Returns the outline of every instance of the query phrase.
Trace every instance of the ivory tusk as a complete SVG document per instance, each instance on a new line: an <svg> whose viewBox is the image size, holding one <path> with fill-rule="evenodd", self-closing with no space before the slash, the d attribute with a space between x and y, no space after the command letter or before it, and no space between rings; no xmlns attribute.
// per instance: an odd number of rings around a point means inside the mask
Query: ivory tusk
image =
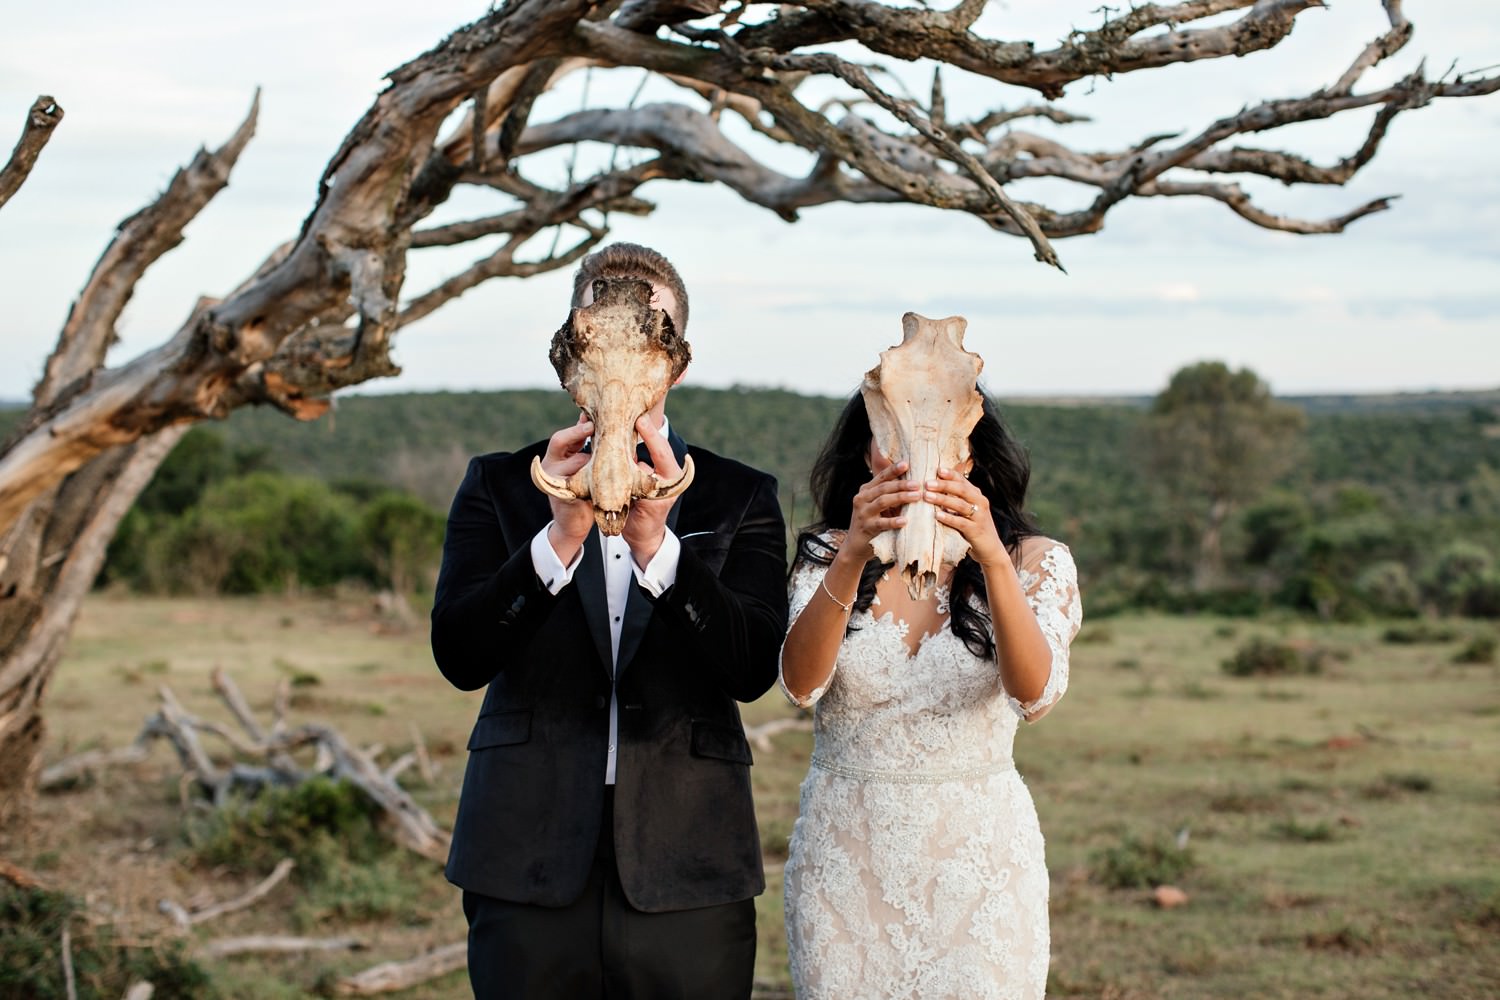
<svg viewBox="0 0 1500 1000"><path fill-rule="evenodd" d="M666 499L678 496L690 486L696 473L692 457L689 455L685 457L682 474L674 481L670 483L662 483L657 477L652 477L658 484L654 490L644 496L643 499Z"/></svg>
<svg viewBox="0 0 1500 1000"><path fill-rule="evenodd" d="M587 499L588 495L586 488L580 494L572 487L572 479L578 479L580 486L585 485L581 477L570 477L569 483L559 480L547 473L542 467L540 456L534 456L530 471L532 480L538 489L547 494L560 499L567 500Z"/></svg>

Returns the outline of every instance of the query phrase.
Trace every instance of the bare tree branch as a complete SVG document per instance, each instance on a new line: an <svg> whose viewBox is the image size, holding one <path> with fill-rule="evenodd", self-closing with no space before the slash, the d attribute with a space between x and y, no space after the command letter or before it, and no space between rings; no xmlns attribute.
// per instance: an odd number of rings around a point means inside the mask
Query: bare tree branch
<svg viewBox="0 0 1500 1000"><path fill-rule="evenodd" d="M464 271L448 279L435 288L411 301L398 317L398 326L405 326L419 320L488 279L501 276L526 277L568 266L578 260L601 241L607 232L593 227L583 239L563 253L529 263L515 261L515 254L532 234L514 236L492 255L472 265Z"/></svg>
<svg viewBox="0 0 1500 1000"><path fill-rule="evenodd" d="M335 994L341 996L364 996L403 991L419 984L464 968L467 961L467 941L458 941L438 948L414 959L382 963L355 974L342 977L335 987Z"/></svg>
<svg viewBox="0 0 1500 1000"><path fill-rule="evenodd" d="M888 7L873 0L810 0L805 13L782 17L737 34L741 46L788 52L804 46L853 39L874 52L906 60L931 59L1012 85L1035 89L1050 99L1061 96L1066 85L1086 77L1138 71L1176 63L1247 53L1273 47L1289 34L1295 15L1310 7L1325 5L1323 0L1202 0L1166 5L1146 4L1091 31L1075 31L1066 44L1039 53L1031 42L1003 42L983 38L970 31L974 20L973 4L963 4L951 11ZM1134 37L1161 24L1184 23L1249 6L1251 10L1234 23L1213 28L1163 32L1140 38Z"/></svg>
<svg viewBox="0 0 1500 1000"><path fill-rule="evenodd" d="M1373 200L1339 217L1320 221L1301 220L1264 211L1255 206L1248 195L1236 184L1168 182L1155 182L1141 187L1137 193L1143 196L1204 197L1223 202L1237 214L1263 228L1305 235L1341 233L1351 223L1368 215L1388 209L1396 196L1389 196Z"/></svg>
<svg viewBox="0 0 1500 1000"><path fill-rule="evenodd" d="M363 949L366 945L362 939L347 936L341 937L320 938L270 935L252 935L219 939L204 943L197 950L201 956L213 959L231 957L246 954L272 954L301 953L311 951L342 951Z"/></svg>
<svg viewBox="0 0 1500 1000"><path fill-rule="evenodd" d="M246 117L227 142L213 153L201 149L191 163L175 173L166 190L148 207L123 221L93 270L87 283L72 307L34 395L36 403L44 407L54 402L72 380L83 378L104 363L105 353L115 339L115 325L148 268L182 241L184 229L228 183L230 173L254 133L259 111L258 90Z"/></svg>
<svg viewBox="0 0 1500 1000"><path fill-rule="evenodd" d="M295 866L294 859L282 858L266 878L238 897L190 911L170 900L162 899L160 906L181 928L188 928L250 907L263 898L289 876Z"/></svg>
<svg viewBox="0 0 1500 1000"><path fill-rule="evenodd" d="M230 407L228 396L248 367L271 358L290 335L328 320L341 323L351 303L358 317L342 385L395 372L387 351L404 267L405 238L393 239L388 228L412 179L412 147L429 149L443 120L465 95L511 66L529 62L589 9L588 0L518 0L447 39L442 46L391 73L392 85L345 141L325 171L320 199L292 250L263 277L222 302L200 310L168 342L120 368L98 374L85 394L78 383L18 438L0 460L0 525L9 525L34 497L101 451L173 422L224 415Z"/></svg>
<svg viewBox="0 0 1500 1000"><path fill-rule="evenodd" d="M960 166L1014 223L1033 245L1037 260L1061 269L1061 265L1045 234L1025 207L1013 200L975 158L907 102L899 101L876 86L862 69L830 55L786 56L766 61L772 68L808 70L837 76L859 89L884 109L915 129L921 136L939 148L946 157Z"/></svg>
<svg viewBox="0 0 1500 1000"><path fill-rule="evenodd" d="M43 95L37 98L29 110L25 126L9 160L0 171L0 208L12 197L29 175L41 151L50 139L53 131L63 118L64 110L52 97Z"/></svg>
<svg viewBox="0 0 1500 1000"><path fill-rule="evenodd" d="M1413 32L1412 26L1402 12L1402 0L1382 0L1391 26L1390 30L1378 37L1367 46L1328 92L1335 94L1349 94L1365 71L1397 52L1409 41Z"/></svg>
<svg viewBox="0 0 1500 1000"><path fill-rule="evenodd" d="M581 111L528 129L517 150L523 154L582 141L593 141L660 150L669 160L687 166L686 176L723 183L747 201L771 209L788 222L797 220L797 209L835 201L860 202L900 200L900 196L879 185L839 172L836 159L822 159L805 178L794 178L772 170L727 138L708 115L678 103L645 105L634 109Z"/></svg>

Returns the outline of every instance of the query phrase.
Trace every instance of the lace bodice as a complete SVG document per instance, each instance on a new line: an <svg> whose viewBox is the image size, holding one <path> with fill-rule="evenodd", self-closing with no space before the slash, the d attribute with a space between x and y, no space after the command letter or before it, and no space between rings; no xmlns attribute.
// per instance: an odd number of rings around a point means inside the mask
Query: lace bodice
<svg viewBox="0 0 1500 1000"><path fill-rule="evenodd" d="M1081 625L1082 612L1075 564L1066 545L1036 536L1023 541L1017 577L1052 652L1051 673L1042 695L1025 706L1003 692L994 664L977 659L948 627L922 638L917 654L909 658L914 669L884 670L883 655L872 662L868 654L875 649L885 649L887 638L906 639L908 625L881 611L878 603L852 617L853 632L845 639L829 683L800 699L781 680L781 690L793 704L807 708L821 699L839 675L852 669L858 676L847 679L841 699L865 700L872 707L899 700L902 713L939 714L959 704L1002 700L1020 717L1034 722L1047 712L1067 690L1070 642ZM820 586L825 567L804 560L796 567L791 580L789 621L794 622ZM921 678L935 669L940 674L952 672L960 686L940 686L930 690ZM940 587L936 595L940 611L946 611L947 590ZM915 669L916 662L923 661L923 669Z"/></svg>
<svg viewBox="0 0 1500 1000"><path fill-rule="evenodd" d="M1024 706L1003 691L995 661L974 655L946 624L909 653L905 624L877 605L853 616L828 683L801 704L816 704L814 751L786 868L785 905L793 977L801 1000L984 998L1029 1000L1042 997L1048 964L1047 883L1042 837L1029 794L1012 764L1011 747L1020 719L1040 719L1064 693L1068 682L1068 647L1082 620L1076 573L1068 548L1048 539L1030 539L1022 547L1019 572L1023 589L1052 651L1051 673L1042 696ZM791 582L791 617L795 620L820 585L824 566L802 563Z"/></svg>

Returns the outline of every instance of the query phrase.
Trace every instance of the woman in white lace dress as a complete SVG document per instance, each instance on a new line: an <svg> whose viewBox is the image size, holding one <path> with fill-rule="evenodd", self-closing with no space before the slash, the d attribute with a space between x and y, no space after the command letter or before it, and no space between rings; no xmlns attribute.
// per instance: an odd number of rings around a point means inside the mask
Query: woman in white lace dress
<svg viewBox="0 0 1500 1000"><path fill-rule="evenodd" d="M782 654L782 688L795 705L816 705L814 750L785 869L785 915L792 975L799 1000L934 1000L941 998L1025 1000L1043 997L1049 960L1048 887L1043 840L1032 801L1010 753L1019 720L1036 721L1067 688L1069 645L1082 620L1075 568L1067 547L1040 535L1022 508L1029 472L1027 460L989 403L971 436L972 469L940 470L939 479L923 483L904 479L905 463L893 466L874 448L863 401L854 396L813 470L813 492L821 520L800 537L792 578L791 626ZM910 503L933 503L942 522L963 533L971 549L930 600L913 602L900 578L873 561L872 537L902 524L901 508Z"/></svg>

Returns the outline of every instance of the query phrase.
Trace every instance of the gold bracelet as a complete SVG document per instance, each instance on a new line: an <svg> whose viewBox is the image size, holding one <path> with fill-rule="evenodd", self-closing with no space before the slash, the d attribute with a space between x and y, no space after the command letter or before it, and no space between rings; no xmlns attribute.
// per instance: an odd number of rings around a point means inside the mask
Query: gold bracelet
<svg viewBox="0 0 1500 1000"><path fill-rule="evenodd" d="M823 590L830 600L842 609L846 616L852 614L852 609L853 601L846 603L840 601L826 585L826 576L819 581Z"/></svg>

